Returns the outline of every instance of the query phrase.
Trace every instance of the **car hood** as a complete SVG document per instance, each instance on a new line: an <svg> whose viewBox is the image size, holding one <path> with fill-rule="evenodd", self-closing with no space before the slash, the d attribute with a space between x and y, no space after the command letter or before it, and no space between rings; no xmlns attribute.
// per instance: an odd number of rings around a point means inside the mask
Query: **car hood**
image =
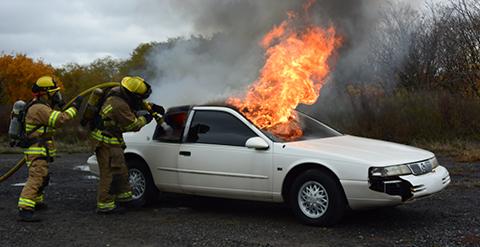
<svg viewBox="0 0 480 247"><path fill-rule="evenodd" d="M383 166L410 163L431 158L435 155L428 151L405 145L389 142L371 139L345 135L341 136L319 139L306 140L295 142L285 143L285 147L289 153L293 153L297 155L319 156L329 159L351 161L364 163L370 165Z"/></svg>

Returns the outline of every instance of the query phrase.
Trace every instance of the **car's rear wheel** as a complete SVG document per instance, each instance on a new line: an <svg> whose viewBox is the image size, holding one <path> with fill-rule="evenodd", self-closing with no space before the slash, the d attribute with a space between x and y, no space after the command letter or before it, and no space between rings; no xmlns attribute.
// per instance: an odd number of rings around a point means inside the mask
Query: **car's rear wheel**
<svg viewBox="0 0 480 247"><path fill-rule="evenodd" d="M289 203L296 217L305 224L323 226L330 226L339 222L343 216L346 210L346 200L342 189L337 181L330 175L320 170L312 169L314 170L308 170L302 173L293 181L289 194Z"/></svg>
<svg viewBox="0 0 480 247"><path fill-rule="evenodd" d="M141 206L145 205L154 201L156 197L158 192L154 184L152 176L148 167L146 163L142 160L138 158L127 158L126 160L128 168L129 177L129 181L132 189L133 199L132 203L136 205Z"/></svg>

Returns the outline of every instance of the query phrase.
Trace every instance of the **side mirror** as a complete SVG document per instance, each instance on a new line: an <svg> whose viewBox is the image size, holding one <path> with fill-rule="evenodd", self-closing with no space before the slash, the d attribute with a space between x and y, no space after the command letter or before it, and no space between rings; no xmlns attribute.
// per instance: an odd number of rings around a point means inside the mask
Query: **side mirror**
<svg viewBox="0 0 480 247"><path fill-rule="evenodd" d="M248 148L252 148L260 150L264 150L269 148L269 146L267 142L261 138L259 137L252 137L247 140L245 146Z"/></svg>

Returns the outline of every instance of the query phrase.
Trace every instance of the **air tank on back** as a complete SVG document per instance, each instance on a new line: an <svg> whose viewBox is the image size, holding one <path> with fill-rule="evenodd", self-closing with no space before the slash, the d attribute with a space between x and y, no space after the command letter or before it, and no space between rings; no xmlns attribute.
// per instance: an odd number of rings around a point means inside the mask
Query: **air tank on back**
<svg viewBox="0 0 480 247"><path fill-rule="evenodd" d="M80 122L82 126L85 126L93 120L95 116L94 116L98 110L98 104L100 100L103 96L104 94L104 90L97 88L91 94L87 102L86 107L83 113L81 118L81 122Z"/></svg>
<svg viewBox="0 0 480 247"><path fill-rule="evenodd" d="M23 126L22 121L24 117L25 111L24 113L27 103L21 100L19 100L14 103L11 113L10 123L8 133L9 137L11 140L11 146L13 141L14 144L16 142L15 141L21 138L23 131Z"/></svg>

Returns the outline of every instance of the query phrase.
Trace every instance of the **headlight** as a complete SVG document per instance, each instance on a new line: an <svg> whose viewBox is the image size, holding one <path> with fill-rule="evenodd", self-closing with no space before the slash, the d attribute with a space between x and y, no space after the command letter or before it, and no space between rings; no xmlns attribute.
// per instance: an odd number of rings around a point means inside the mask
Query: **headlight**
<svg viewBox="0 0 480 247"><path fill-rule="evenodd" d="M434 159L433 157L430 161L432 166L432 169L434 169L439 166L439 163L437 159L436 158L435 156Z"/></svg>
<svg viewBox="0 0 480 247"><path fill-rule="evenodd" d="M414 175L420 175L425 174L430 172L434 169L439 166L439 161L434 157L425 161L406 164L401 165L397 165L385 167L371 167L369 170L369 175L375 177L387 177L407 175L413 174Z"/></svg>
<svg viewBox="0 0 480 247"><path fill-rule="evenodd" d="M370 168L370 176L383 177L406 175L412 174L412 172L408 166L406 165L393 165L395 166L381 167L374 167Z"/></svg>

